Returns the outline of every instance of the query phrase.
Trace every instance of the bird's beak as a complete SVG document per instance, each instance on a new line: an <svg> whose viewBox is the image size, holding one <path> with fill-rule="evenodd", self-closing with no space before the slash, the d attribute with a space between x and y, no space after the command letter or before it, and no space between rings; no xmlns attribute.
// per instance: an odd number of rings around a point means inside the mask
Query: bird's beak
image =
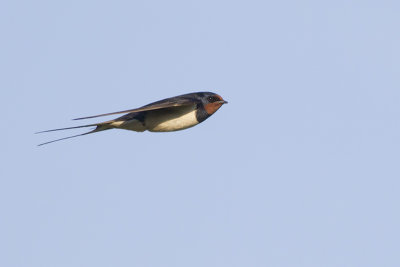
<svg viewBox="0 0 400 267"><path fill-rule="evenodd" d="M224 100L220 100L222 101L218 101L218 103L223 104L227 104L228 102Z"/></svg>

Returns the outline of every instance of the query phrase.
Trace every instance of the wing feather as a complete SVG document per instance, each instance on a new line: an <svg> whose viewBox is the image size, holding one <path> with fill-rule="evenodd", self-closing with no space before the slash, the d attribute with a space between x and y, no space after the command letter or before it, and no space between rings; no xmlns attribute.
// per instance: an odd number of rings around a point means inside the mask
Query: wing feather
<svg viewBox="0 0 400 267"><path fill-rule="evenodd" d="M73 120L78 120L94 118L104 116L114 115L118 114L129 113L146 111L157 110L161 109L174 107L185 106L194 105L196 101L195 102L193 98L186 98L182 96L180 97L175 97L169 98L155 102L139 108L126 110L122 111L108 113L90 116L78 118L77 118Z"/></svg>

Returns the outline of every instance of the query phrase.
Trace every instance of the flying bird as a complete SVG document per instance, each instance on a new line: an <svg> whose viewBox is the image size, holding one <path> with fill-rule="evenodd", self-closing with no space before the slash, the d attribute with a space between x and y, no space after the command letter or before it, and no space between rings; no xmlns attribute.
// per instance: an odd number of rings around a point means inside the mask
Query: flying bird
<svg viewBox="0 0 400 267"><path fill-rule="evenodd" d="M112 120L104 122L71 127L55 129L38 132L40 133L88 127L97 127L86 133L76 135L54 140L40 144L39 146L71 138L111 129L121 129L130 130L138 132L142 132L147 130L151 132L168 132L186 129L194 126L204 121L217 111L223 104L228 103L220 95L210 92L195 92L164 99L159 101L148 104L139 108L91 116L74 119L75 120L90 119L105 116L128 113L127 114Z"/></svg>

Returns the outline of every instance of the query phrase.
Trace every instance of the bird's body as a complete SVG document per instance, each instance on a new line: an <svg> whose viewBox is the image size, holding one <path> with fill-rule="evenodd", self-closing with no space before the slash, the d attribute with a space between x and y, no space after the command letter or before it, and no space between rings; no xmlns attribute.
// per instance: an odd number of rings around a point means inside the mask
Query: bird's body
<svg viewBox="0 0 400 267"><path fill-rule="evenodd" d="M190 105L177 108L166 108L140 114L128 114L117 119L109 124L115 128L123 129L141 132L147 130L153 132L165 132L182 130L194 126L199 123L196 117L196 105Z"/></svg>
<svg viewBox="0 0 400 267"><path fill-rule="evenodd" d="M147 105L140 108L80 118L75 120L94 118L96 117L127 113L127 114L115 119L100 123L43 131L44 132L63 130L86 127L95 126L97 127L89 132L77 135L55 140L41 144L42 145L74 137L111 129L122 129L140 132L146 131L157 132L168 132L186 129L194 126L205 120L218 110L226 102L217 94L209 92L197 92L164 99Z"/></svg>

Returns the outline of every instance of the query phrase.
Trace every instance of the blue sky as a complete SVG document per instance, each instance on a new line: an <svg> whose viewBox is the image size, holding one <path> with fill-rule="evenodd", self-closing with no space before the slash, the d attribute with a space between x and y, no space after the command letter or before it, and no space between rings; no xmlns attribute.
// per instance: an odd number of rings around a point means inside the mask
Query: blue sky
<svg viewBox="0 0 400 267"><path fill-rule="evenodd" d="M400 4L396 1L116 1L5 1L0 7L1 107L3 117L0 180L0 266L9 266L365 266L399 266L400 217L399 213L400 57ZM38 143L82 132L81 130L33 135L35 131L79 125L73 118L138 107L156 100L194 91L215 91L230 102L204 123L185 131L169 133L141 133L113 130L39 147Z"/></svg>

